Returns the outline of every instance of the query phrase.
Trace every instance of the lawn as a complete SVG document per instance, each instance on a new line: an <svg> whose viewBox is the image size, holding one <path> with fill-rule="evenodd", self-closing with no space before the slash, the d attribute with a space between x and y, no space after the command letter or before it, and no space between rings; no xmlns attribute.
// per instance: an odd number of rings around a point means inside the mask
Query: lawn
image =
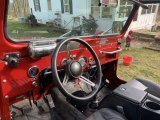
<svg viewBox="0 0 160 120"><path fill-rule="evenodd" d="M18 39L24 39L37 38L44 37L51 38L60 36L60 33L56 32L51 33L47 32L48 27L46 25L40 24L38 26L30 27L32 26L28 23L19 23L19 21L14 19L9 19L7 23L7 27L8 35L9 35L13 38ZM36 33L36 31L41 31L45 33Z"/></svg>
<svg viewBox="0 0 160 120"><path fill-rule="evenodd" d="M158 51L151 50L143 48L133 48L130 50L123 50L121 55L120 58L118 66L118 77L127 81L133 79L134 77L138 77L148 79L153 81L158 84L160 84L160 52ZM126 56L124 55L129 55L133 56L133 63L129 66L124 66L123 63L123 56Z"/></svg>

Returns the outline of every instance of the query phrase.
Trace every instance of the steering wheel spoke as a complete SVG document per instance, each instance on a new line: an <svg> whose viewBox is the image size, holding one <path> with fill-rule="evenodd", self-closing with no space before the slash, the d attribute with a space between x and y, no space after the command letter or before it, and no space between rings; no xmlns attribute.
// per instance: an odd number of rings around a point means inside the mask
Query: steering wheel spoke
<svg viewBox="0 0 160 120"><path fill-rule="evenodd" d="M90 80L83 76L82 76L78 79L93 87L95 86L95 83L94 83Z"/></svg>
<svg viewBox="0 0 160 120"><path fill-rule="evenodd" d="M67 43L66 47L67 45L67 51L66 49L67 53L67 59L70 59L70 45L68 41Z"/></svg>
<svg viewBox="0 0 160 120"><path fill-rule="evenodd" d="M63 83L62 81L63 85L67 85L69 78L67 75L66 73L63 79Z"/></svg>

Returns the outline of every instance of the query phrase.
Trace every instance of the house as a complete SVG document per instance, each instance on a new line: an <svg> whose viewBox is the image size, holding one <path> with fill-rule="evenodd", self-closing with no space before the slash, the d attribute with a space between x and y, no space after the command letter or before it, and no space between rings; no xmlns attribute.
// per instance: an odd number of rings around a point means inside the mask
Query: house
<svg viewBox="0 0 160 120"><path fill-rule="evenodd" d="M34 14L36 17L39 23L46 24L46 22L53 20L56 18L60 18L62 20L61 23L64 27L70 28L74 25L73 20L74 17L79 17L80 19L80 23L78 24L81 24L82 20L82 16L88 17L91 13L96 20L98 25L98 29L104 31L113 27L114 20L115 21L126 21L130 11L131 11L132 7L133 7L131 3L126 1L127 0L118 0L118 4L114 7L108 6L101 5L103 6L98 7L99 0L29 0L29 2L30 12ZM145 28L150 29L154 25L156 21L156 17L158 12L158 8L159 4L152 4L147 6L150 8L147 10L140 8L132 24L131 25L130 29L141 29Z"/></svg>
<svg viewBox="0 0 160 120"><path fill-rule="evenodd" d="M148 8L150 9L144 9L140 7L138 12L129 29L137 30L138 29L147 29L151 30L154 25L156 24L156 20L158 16L158 14L159 4L148 4Z"/></svg>

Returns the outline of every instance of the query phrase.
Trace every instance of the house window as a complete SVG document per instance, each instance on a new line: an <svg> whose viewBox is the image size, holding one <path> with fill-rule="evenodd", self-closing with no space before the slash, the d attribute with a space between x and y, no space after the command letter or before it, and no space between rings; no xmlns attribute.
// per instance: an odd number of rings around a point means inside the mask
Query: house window
<svg viewBox="0 0 160 120"><path fill-rule="evenodd" d="M142 8L142 13L141 11L142 16L144 13L145 15L147 10L146 9Z"/></svg>
<svg viewBox="0 0 160 120"><path fill-rule="evenodd" d="M40 2L39 0L34 0L34 3L35 11L41 11Z"/></svg>
<svg viewBox="0 0 160 120"><path fill-rule="evenodd" d="M124 5L127 4L127 0L120 0L120 5Z"/></svg>
<svg viewBox="0 0 160 120"><path fill-rule="evenodd" d="M48 10L52 10L52 7L51 0L47 0L48 8Z"/></svg>
<svg viewBox="0 0 160 120"><path fill-rule="evenodd" d="M142 12L141 14L146 14L155 13L156 11L156 5L148 5L148 9L144 9L143 7Z"/></svg>
<svg viewBox="0 0 160 120"><path fill-rule="evenodd" d="M147 14L150 14L152 10L152 5L148 5Z"/></svg>
<svg viewBox="0 0 160 120"><path fill-rule="evenodd" d="M91 11L92 16L96 17L100 17L100 11L99 7L93 7L92 6Z"/></svg>
<svg viewBox="0 0 160 120"><path fill-rule="evenodd" d="M111 12L111 8L109 7L107 7L103 6L102 9L102 18L112 18Z"/></svg>
<svg viewBox="0 0 160 120"><path fill-rule="evenodd" d="M61 0L61 5L62 13L68 13L72 14L73 13L72 8L73 10L72 5L72 0Z"/></svg>
<svg viewBox="0 0 160 120"><path fill-rule="evenodd" d="M98 0L92 0L91 3L91 12L92 16L96 17L100 17L100 7L98 6L99 2Z"/></svg>
<svg viewBox="0 0 160 120"><path fill-rule="evenodd" d="M121 18L128 17L128 16L130 13L132 9L132 3L127 0L120 0L119 14L119 18Z"/></svg>
<svg viewBox="0 0 160 120"><path fill-rule="evenodd" d="M119 10L119 18L128 17L132 9L132 6L121 6Z"/></svg>
<svg viewBox="0 0 160 120"><path fill-rule="evenodd" d="M153 5L152 8L152 13L155 13L156 11L156 6L158 5Z"/></svg>
<svg viewBox="0 0 160 120"><path fill-rule="evenodd" d="M70 12L69 1L70 0L64 0L64 12L68 12L69 13Z"/></svg>
<svg viewBox="0 0 160 120"><path fill-rule="evenodd" d="M98 7L99 1L97 0L92 0L91 3L91 12L92 16L102 18L111 18L112 17L111 12L111 8L109 7L103 6L105 5L99 6Z"/></svg>

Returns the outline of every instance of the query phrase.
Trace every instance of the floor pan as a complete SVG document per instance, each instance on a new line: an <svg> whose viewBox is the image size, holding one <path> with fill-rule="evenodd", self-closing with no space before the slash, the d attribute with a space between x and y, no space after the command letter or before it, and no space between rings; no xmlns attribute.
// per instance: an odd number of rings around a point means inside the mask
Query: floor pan
<svg viewBox="0 0 160 120"><path fill-rule="evenodd" d="M50 110L46 103L42 100L40 104L42 105L39 107L38 107L34 104L32 102L32 108L28 100L25 100L23 101L13 105L11 115L12 115L12 119L17 120L51 120L51 115Z"/></svg>

